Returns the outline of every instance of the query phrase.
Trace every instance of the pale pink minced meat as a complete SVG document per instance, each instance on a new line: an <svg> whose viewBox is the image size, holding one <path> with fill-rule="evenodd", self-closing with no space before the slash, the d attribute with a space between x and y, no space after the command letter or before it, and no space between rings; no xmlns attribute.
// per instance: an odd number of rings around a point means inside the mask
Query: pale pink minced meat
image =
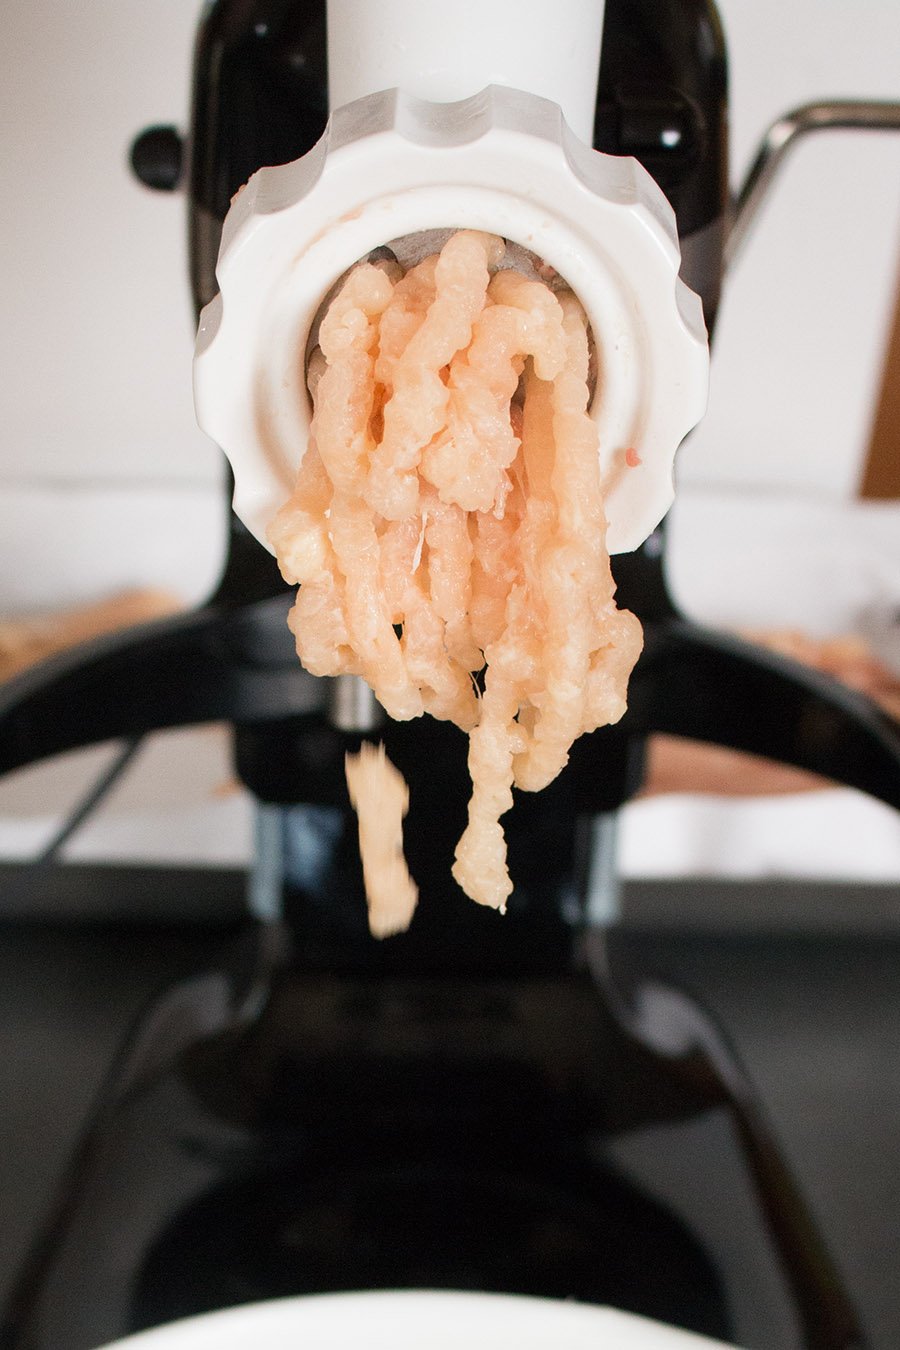
<svg viewBox="0 0 900 1350"><path fill-rule="evenodd" d="M371 931L376 937L385 937L404 930L409 926L418 898L417 888L409 874L402 850L402 821L408 810L408 790L400 772L387 760L383 746L377 747L364 743L357 755L346 755L346 778L351 801L358 814L360 851L362 857Z"/></svg>
<svg viewBox="0 0 900 1350"><path fill-rule="evenodd" d="M315 674L362 674L392 718L403 720L425 713L454 722L468 733L472 798L452 873L475 901L503 910L511 890L501 818L513 803L512 789L539 790L558 776L578 735L619 719L625 711L628 679L643 642L636 617L616 607L608 554L596 428L589 414L587 322L575 296L502 267L504 244L490 236L462 230L440 252L403 274L395 263L360 264L349 274L326 313L308 370L315 417L294 490L268 532L286 580L301 584L290 622L302 662ZM400 851L406 787L382 751L364 747L362 759L348 757L348 784L359 822L371 930L380 937L408 925L417 896ZM482 695L473 677L484 670Z"/></svg>

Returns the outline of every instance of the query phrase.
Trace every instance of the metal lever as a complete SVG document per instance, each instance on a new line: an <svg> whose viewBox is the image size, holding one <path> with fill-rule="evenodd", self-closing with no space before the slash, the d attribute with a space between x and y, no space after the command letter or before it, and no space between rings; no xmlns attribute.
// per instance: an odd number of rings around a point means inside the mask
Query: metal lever
<svg viewBox="0 0 900 1350"><path fill-rule="evenodd" d="M756 157L735 199L731 224L724 248L725 266L730 269L738 258L757 219L763 203L786 157L799 140L814 132L839 130L900 131L900 102L876 101L833 100L805 104L777 119L770 127L761 144Z"/></svg>

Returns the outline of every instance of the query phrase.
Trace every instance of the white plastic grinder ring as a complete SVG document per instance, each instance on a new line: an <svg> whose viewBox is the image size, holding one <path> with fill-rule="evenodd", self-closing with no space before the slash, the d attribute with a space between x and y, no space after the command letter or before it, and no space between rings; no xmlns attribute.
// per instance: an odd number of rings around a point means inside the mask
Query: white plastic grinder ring
<svg viewBox="0 0 900 1350"><path fill-rule="evenodd" d="M496 234L532 252L558 272L584 306L592 332L598 370L590 412L598 427L611 553L637 548L661 521L673 498L673 463L678 446L706 409L709 349L700 300L678 277L680 257L673 211L661 191L637 160L596 153L575 136L554 102L514 89L495 85L456 103L432 103L394 89L367 95L334 111L322 139L303 159L258 171L235 199L224 225L217 270L220 292L201 314L194 369L195 401L200 425L223 448L233 467L236 514L267 548L266 528L290 492L308 441L312 414L305 373L308 342L324 297L348 268L381 245L425 230L474 229Z"/></svg>

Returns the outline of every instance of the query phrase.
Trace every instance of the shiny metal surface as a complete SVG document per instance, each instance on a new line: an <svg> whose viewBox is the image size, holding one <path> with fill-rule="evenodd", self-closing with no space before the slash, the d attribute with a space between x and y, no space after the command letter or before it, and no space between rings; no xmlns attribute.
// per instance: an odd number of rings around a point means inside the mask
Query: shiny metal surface
<svg viewBox="0 0 900 1350"><path fill-rule="evenodd" d="M376 730L384 718L384 714L370 686L359 676L345 674L335 677L331 684L329 695L329 716L334 726L342 732L362 734Z"/></svg>

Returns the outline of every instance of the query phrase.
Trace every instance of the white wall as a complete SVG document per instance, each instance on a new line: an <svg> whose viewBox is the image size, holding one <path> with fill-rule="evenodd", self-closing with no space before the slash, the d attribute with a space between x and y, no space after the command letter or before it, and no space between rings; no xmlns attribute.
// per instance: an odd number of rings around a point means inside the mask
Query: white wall
<svg viewBox="0 0 900 1350"><path fill-rule="evenodd" d="M0 613L95 598L121 586L156 580L193 599L209 586L216 569L222 522L212 494L221 474L218 452L194 426L190 389L192 326L186 278L184 203L180 197L151 193L134 181L126 161L132 135L152 121L185 121L197 0L83 0L33 0L6 7L0 77L5 113L0 124L0 263L3 277L0 314Z"/></svg>

